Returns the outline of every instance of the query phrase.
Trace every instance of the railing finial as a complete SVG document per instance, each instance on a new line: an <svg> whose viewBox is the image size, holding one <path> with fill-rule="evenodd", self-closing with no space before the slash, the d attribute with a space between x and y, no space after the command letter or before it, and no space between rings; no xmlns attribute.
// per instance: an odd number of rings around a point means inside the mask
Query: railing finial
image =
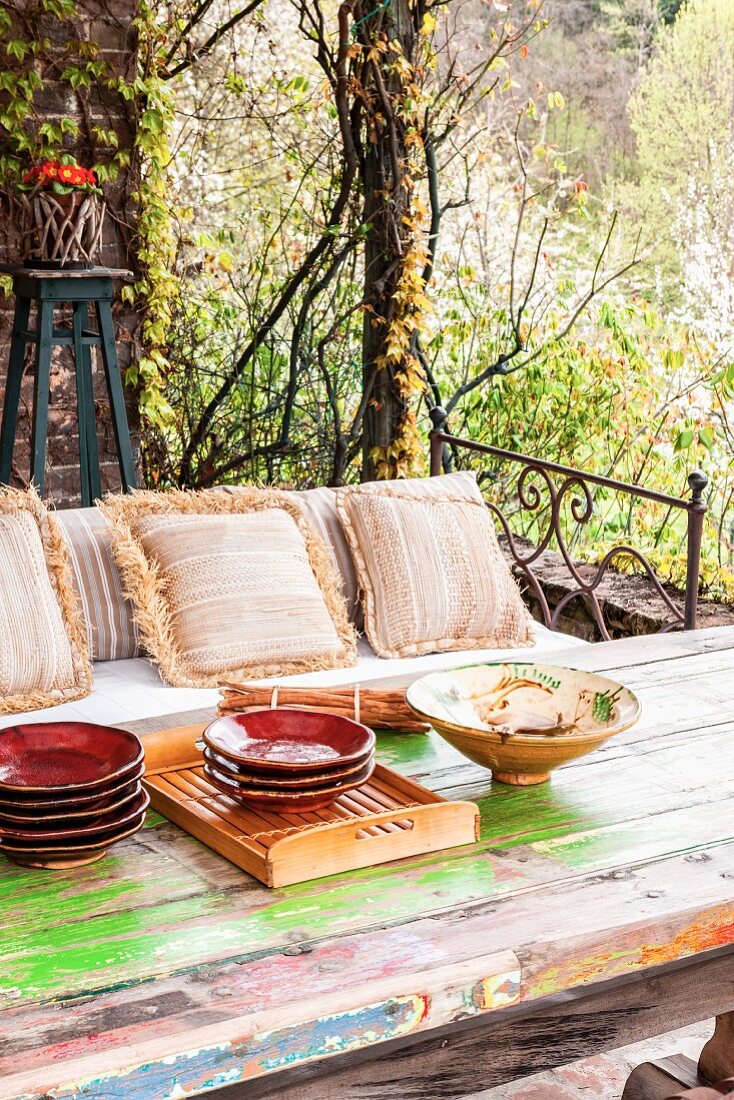
<svg viewBox="0 0 734 1100"><path fill-rule="evenodd" d="M448 414L442 406L436 405L429 412L429 416L433 425L433 432L445 432L447 424Z"/></svg>
<svg viewBox="0 0 734 1100"><path fill-rule="evenodd" d="M704 473L700 470L693 470L688 477L688 483L692 493L692 503L696 504L700 504L703 498L703 494L708 484L708 479Z"/></svg>

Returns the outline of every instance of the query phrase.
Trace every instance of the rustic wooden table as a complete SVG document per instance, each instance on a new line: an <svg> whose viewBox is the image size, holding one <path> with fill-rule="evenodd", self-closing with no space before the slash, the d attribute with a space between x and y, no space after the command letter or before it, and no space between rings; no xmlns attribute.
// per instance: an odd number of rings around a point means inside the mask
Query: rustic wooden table
<svg viewBox="0 0 734 1100"><path fill-rule="evenodd" d="M568 664L615 674L642 698L642 722L588 757L555 773L550 784L528 789L500 786L434 736L382 735L380 759L451 797L474 798L482 809L482 840L471 847L270 891L153 813L143 831L98 864L69 872L33 872L0 861L0 1097L148 1100L218 1091L230 1098L274 1096L287 1100L454 1097L734 1008L734 628L607 643L568 653ZM716 1068L727 1073L732 1018L723 1014Z"/></svg>

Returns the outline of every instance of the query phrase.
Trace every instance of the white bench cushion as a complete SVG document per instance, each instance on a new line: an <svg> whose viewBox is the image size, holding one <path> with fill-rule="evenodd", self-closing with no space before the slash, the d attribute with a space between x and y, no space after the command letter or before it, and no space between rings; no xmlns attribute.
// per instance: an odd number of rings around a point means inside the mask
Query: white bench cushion
<svg viewBox="0 0 734 1100"><path fill-rule="evenodd" d="M62 721L85 721L112 725L218 705L218 689L171 688L162 682L156 668L143 658L126 660L98 663L94 667L94 687L91 695L79 701L22 715L7 716L0 720L0 729L21 722ZM286 683L296 686L325 686L356 683L366 684L380 678L408 674L414 675L490 660L540 660L553 663L554 654L590 644L571 636L552 632L535 623L536 646L510 650L472 650L388 660L377 657L364 638L359 642L359 658L357 666L259 681L263 683Z"/></svg>

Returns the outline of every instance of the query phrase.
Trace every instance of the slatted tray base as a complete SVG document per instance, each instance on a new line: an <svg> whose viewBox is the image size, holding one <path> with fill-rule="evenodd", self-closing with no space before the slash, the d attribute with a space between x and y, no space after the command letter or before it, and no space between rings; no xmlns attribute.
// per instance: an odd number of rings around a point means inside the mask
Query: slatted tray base
<svg viewBox="0 0 734 1100"><path fill-rule="evenodd" d="M474 803L449 801L378 763L368 784L339 797L329 808L311 813L283 814L240 804L215 788L203 774L203 758L196 744L205 725L195 725L161 732L145 737L146 771L144 782L156 810L211 848L270 887L283 886L315 878L475 842L479 833L479 810Z"/></svg>

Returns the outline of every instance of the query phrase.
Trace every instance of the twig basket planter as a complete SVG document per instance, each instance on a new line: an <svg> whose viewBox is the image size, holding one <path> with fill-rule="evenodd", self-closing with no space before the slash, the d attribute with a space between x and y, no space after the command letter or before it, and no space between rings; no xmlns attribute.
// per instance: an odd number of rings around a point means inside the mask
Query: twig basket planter
<svg viewBox="0 0 734 1100"><path fill-rule="evenodd" d="M21 193L16 197L23 263L27 266L44 269L83 269L93 266L99 250L105 210L105 204L97 194L83 191L73 191L67 194L57 194L51 191L38 191L30 193Z"/></svg>

